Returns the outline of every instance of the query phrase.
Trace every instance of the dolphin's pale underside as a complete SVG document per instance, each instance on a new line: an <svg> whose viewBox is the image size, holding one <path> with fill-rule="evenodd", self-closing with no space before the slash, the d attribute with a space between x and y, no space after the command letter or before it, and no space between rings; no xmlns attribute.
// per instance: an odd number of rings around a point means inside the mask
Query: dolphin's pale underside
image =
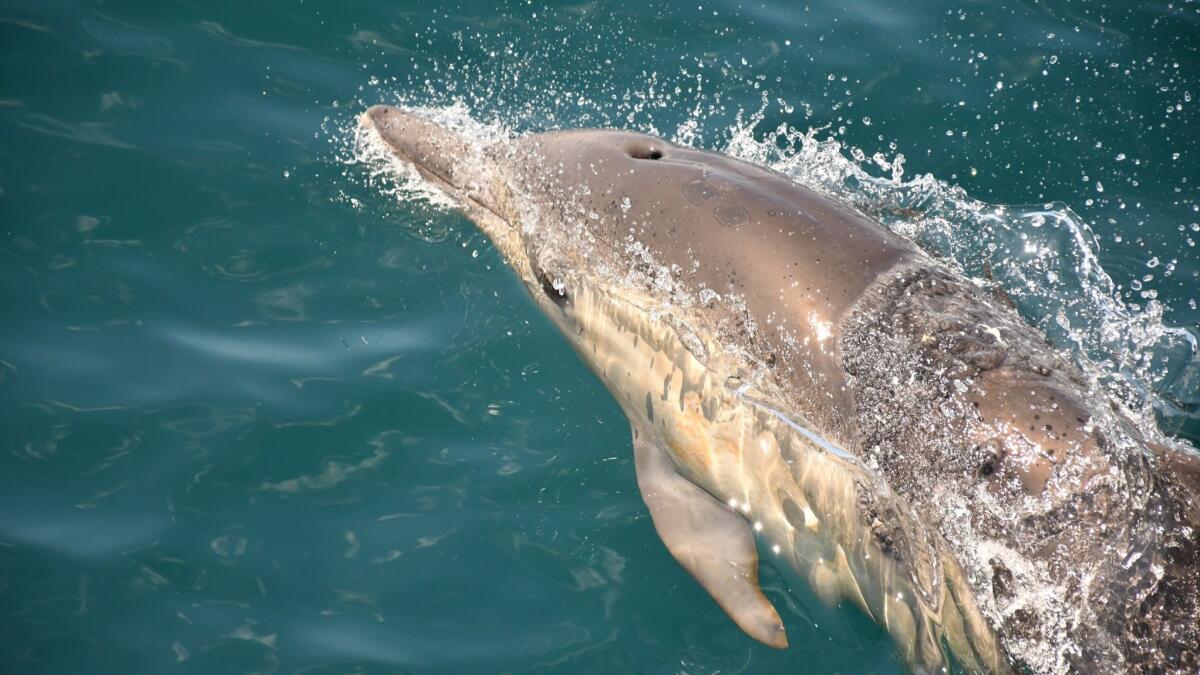
<svg viewBox="0 0 1200 675"><path fill-rule="evenodd" d="M758 586L758 541L803 577L826 603L852 602L889 631L912 669L931 672L945 668L947 648L964 668L982 672L1196 672L1200 667L1200 463L1190 451L1154 442L982 284L973 283L843 204L763 168L636 133L592 130L538 134L480 144L408 110L378 105L363 115L361 127L452 199L489 236L537 301L618 400L631 423L638 484L658 532L669 550L749 636L779 648L788 644L780 617Z"/></svg>

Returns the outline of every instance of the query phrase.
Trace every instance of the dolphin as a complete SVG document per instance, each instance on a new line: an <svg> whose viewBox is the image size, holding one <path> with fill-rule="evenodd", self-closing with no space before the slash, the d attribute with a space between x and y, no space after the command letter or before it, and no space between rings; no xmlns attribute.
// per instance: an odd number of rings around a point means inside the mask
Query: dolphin
<svg viewBox="0 0 1200 675"><path fill-rule="evenodd" d="M614 396L630 422L638 487L662 542L739 627L753 638L780 649L787 645L784 623L758 584L759 550L803 579L825 603L851 602L891 633L905 663L916 672L943 671L951 661L976 672L1197 672L1200 665L1200 463L1194 451L1151 436L982 282L971 280L844 203L757 165L618 129L559 131L479 141L419 110L377 105L361 114L359 130L449 198L488 236L534 299Z"/></svg>

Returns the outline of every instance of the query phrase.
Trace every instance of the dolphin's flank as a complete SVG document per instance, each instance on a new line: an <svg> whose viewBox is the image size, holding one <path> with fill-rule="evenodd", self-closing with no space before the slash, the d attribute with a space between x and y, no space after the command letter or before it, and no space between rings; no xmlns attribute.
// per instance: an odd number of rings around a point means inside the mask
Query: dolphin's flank
<svg viewBox="0 0 1200 675"><path fill-rule="evenodd" d="M414 111L377 105L362 115L361 126L448 196L489 236L538 303L617 399L630 421L639 487L664 544L745 632L772 647L788 643L780 617L759 588L756 540L779 555L830 605L848 599L889 631L913 670L935 672L947 665L946 647L969 669L982 672L1200 672L1200 463L1194 453L1150 440L1033 329L983 289L842 203L761 167L628 131L577 130L476 143Z"/></svg>

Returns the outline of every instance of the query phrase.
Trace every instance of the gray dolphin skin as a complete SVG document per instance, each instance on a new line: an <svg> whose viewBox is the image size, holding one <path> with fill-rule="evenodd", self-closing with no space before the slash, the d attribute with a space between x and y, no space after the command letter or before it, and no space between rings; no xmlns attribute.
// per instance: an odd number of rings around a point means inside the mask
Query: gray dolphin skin
<svg viewBox="0 0 1200 675"><path fill-rule="evenodd" d="M971 281L845 204L759 166L632 132L582 129L477 142L415 110L375 105L362 115L359 129L449 197L486 233L534 298L619 402L631 424L638 486L663 543L744 632L769 646L786 647L785 627L758 585L759 552L808 583L823 603L854 603L892 635L905 663L916 672L939 672L952 665L974 672L1199 672L1200 659L1200 464L1194 452L1154 440L982 282Z"/></svg>

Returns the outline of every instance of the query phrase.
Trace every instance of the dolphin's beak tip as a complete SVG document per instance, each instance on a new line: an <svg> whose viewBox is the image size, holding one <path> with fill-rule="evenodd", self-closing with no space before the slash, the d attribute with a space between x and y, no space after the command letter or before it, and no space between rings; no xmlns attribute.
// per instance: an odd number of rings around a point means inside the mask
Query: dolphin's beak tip
<svg viewBox="0 0 1200 675"><path fill-rule="evenodd" d="M470 153L469 140L453 130L404 108L385 104L369 106L360 116L360 124L375 131L393 156L413 166L426 177L434 176L438 180L456 188L461 188L460 178L468 171L461 166Z"/></svg>

